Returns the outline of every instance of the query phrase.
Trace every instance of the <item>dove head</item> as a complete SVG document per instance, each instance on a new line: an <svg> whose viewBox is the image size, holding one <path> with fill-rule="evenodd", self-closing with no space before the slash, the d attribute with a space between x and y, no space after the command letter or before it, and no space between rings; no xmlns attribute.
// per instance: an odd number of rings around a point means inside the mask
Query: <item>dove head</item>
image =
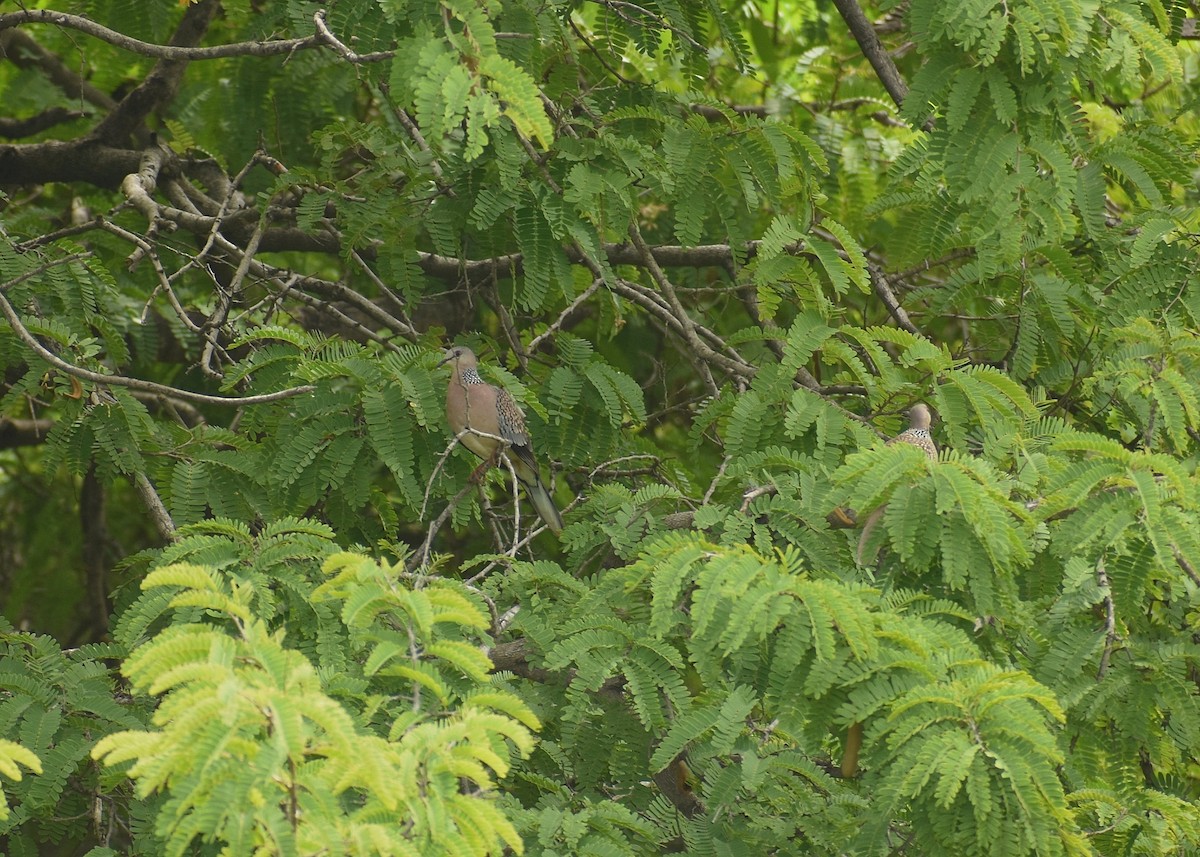
<svg viewBox="0 0 1200 857"><path fill-rule="evenodd" d="M928 431L931 426L931 413L927 405L923 403L917 403L907 412L910 420L910 429Z"/></svg>
<svg viewBox="0 0 1200 857"><path fill-rule="evenodd" d="M443 358L439 363L438 366L444 365L453 361L458 368L464 370L475 368L477 365L477 360L472 350L464 346L452 346L445 350Z"/></svg>

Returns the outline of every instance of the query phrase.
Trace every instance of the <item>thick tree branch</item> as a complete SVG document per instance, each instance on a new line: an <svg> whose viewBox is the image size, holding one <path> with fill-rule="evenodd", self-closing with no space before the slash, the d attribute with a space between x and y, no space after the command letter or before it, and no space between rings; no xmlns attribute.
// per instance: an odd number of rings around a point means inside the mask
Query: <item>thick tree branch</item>
<svg viewBox="0 0 1200 857"><path fill-rule="evenodd" d="M65 65L59 57L45 48L26 32L19 29L0 30L0 54L19 68L37 68L68 97L86 102L105 111L113 109L117 103L111 96L95 87Z"/></svg>
<svg viewBox="0 0 1200 857"><path fill-rule="evenodd" d="M26 186L55 182L67 183L83 182L104 188L117 188L127 174L136 170L142 154L137 150L111 147L89 137L65 142L51 141L36 143L0 145L0 186Z"/></svg>
<svg viewBox="0 0 1200 857"><path fill-rule="evenodd" d="M151 112L172 99L177 91L187 64L186 60L161 59L142 82L126 95L113 111L106 116L91 133L96 139L119 144L140 129L144 120ZM188 6L171 40L171 46L193 46L202 39L219 7L216 0L201 0Z"/></svg>

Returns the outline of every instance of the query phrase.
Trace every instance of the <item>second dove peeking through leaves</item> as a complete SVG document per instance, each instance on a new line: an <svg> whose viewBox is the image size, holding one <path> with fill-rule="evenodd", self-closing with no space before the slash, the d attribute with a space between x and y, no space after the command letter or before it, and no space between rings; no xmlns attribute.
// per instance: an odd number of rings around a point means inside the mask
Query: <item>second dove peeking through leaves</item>
<svg viewBox="0 0 1200 857"><path fill-rule="evenodd" d="M499 463L500 452L507 451L516 477L524 486L532 504L549 529L556 533L562 532L563 524L560 513L541 479L540 471L521 409L507 391L485 381L478 372L476 357L470 349L462 346L452 346L438 365L451 364L452 371L447 390L446 413L449 425L467 449L491 464Z"/></svg>
<svg viewBox="0 0 1200 857"><path fill-rule="evenodd" d="M908 428L886 442L887 445L900 444L908 444L922 449L930 460L937 460L938 449L930 433L932 418L929 408L923 403L917 403L908 412L910 423ZM872 512L865 522L860 536L856 556L860 565L866 565L873 561L879 546L872 543L872 537L887 509L887 503Z"/></svg>

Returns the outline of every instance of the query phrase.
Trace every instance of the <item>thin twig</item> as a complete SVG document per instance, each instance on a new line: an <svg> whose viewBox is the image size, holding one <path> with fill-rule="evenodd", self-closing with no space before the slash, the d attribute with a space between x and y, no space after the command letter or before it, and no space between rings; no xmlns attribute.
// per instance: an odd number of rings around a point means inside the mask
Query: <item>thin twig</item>
<svg viewBox="0 0 1200 857"><path fill-rule="evenodd" d="M90 258L94 255L94 251L84 251L49 260L34 268L0 284L0 294L10 288L60 265L68 264Z"/></svg>
<svg viewBox="0 0 1200 857"><path fill-rule="evenodd" d="M509 472L511 479L511 489L513 502L514 516L513 534L514 544L508 552L508 556L515 557L519 547L520 529L520 508L518 482L514 466L506 450L502 448L499 453L499 458L505 465Z"/></svg>
<svg viewBox="0 0 1200 857"><path fill-rule="evenodd" d="M731 460L731 456L726 455L723 459L707 490L702 499L701 505L707 505L710 501Z"/></svg>
<svg viewBox="0 0 1200 857"><path fill-rule="evenodd" d="M433 484L447 459L454 449L461 441L463 437L470 433L470 429L465 429L458 433L445 448L427 482L422 505L418 518L418 520L424 520L424 518Z"/></svg>
<svg viewBox="0 0 1200 857"><path fill-rule="evenodd" d="M110 95L94 86L66 65L58 55L43 46L23 30L9 29L0 34L0 49L6 60L21 68L37 67L49 81L55 85L72 100L85 101L108 112L118 104Z"/></svg>
<svg viewBox="0 0 1200 857"><path fill-rule="evenodd" d="M426 536L419 551L412 556L414 561L409 568L409 572L419 568L423 568L427 565L432 541L437 532L449 517L458 504L471 488L473 486L468 482L455 495L435 520L431 523Z"/></svg>
<svg viewBox="0 0 1200 857"><path fill-rule="evenodd" d="M1180 567L1197 586L1200 586L1200 575L1195 568L1184 556L1177 546L1172 545L1172 548L1175 560Z"/></svg>
<svg viewBox="0 0 1200 857"><path fill-rule="evenodd" d="M237 296L262 239L265 223L265 216L259 222L247 245L231 280L224 288L218 287L218 298L217 305L205 325L205 341L200 360L200 370L214 378L223 378L223 373L212 365L213 352L219 348L218 339L233 300Z"/></svg>
<svg viewBox="0 0 1200 857"><path fill-rule="evenodd" d="M702 342L696 331L695 324L680 302L673 285L653 257L636 224L631 222L628 231L635 245L641 253L644 264L670 306L672 313L679 323L684 340L693 352L694 364L700 372L702 381L712 394L716 394L719 388L707 364L710 360L729 372L736 363L716 353ZM740 366L734 374L743 374Z"/></svg>
<svg viewBox="0 0 1200 857"><path fill-rule="evenodd" d="M444 184L444 174L440 163L416 123L403 107L395 103L391 97L390 84L385 80L380 81L377 85L391 107L393 114L421 151L429 157L429 165L438 187L439 191L451 197L455 196L453 188L449 185Z"/></svg>
<svg viewBox="0 0 1200 857"><path fill-rule="evenodd" d="M143 258L149 259L158 279L158 285L147 300L140 317L140 322L144 324L148 316L151 303L160 290L167 295L170 305L182 324L193 333L201 333L201 328L190 317L180 302L171 284L171 277L167 275L161 259L154 245L143 237L121 227L105 218L98 223L100 228L135 245Z"/></svg>
<svg viewBox="0 0 1200 857"><path fill-rule="evenodd" d="M357 250L351 250L351 256L365 274L375 285L380 291L393 301L400 313L398 320L404 323L403 327L398 328L398 332L405 336L413 339L417 338L417 333L406 313L406 308L403 300L380 278L363 258Z"/></svg>
<svg viewBox="0 0 1200 857"><path fill-rule="evenodd" d="M556 320L544 331L533 338L527 347L528 353L535 353L542 343L560 329L570 315L595 294L603 285L603 279L593 279L591 285L577 297L561 312Z"/></svg>

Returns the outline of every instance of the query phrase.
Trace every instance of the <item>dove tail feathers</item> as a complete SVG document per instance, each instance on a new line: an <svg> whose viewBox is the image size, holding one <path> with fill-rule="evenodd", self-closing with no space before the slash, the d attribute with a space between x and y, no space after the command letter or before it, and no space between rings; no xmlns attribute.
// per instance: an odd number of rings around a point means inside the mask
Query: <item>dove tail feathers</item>
<svg viewBox="0 0 1200 857"><path fill-rule="evenodd" d="M556 534L560 533L564 527L561 515L548 491L539 479L524 483L529 498L534 508L550 530Z"/></svg>
<svg viewBox="0 0 1200 857"><path fill-rule="evenodd" d="M887 508L887 503L871 512L864 524L860 534L856 554L857 563L861 566L865 566L874 562L880 548L878 541L873 538Z"/></svg>

